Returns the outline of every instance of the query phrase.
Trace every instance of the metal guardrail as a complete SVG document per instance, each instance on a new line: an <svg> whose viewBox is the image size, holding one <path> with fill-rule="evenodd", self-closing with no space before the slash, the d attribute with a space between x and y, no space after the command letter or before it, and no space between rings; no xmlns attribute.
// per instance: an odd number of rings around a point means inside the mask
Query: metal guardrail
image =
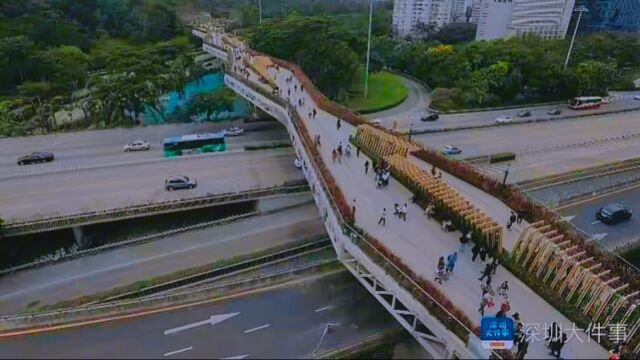
<svg viewBox="0 0 640 360"><path fill-rule="evenodd" d="M173 212L180 210L188 210L206 207L218 204L250 200L270 196L304 192L309 190L309 185L298 185L296 186L280 186L263 189L244 191L240 192L201 196L197 197L131 206L127 207L82 213L65 216L53 217L17 223L4 224L2 236L14 236L61 229L76 226L93 224Z"/></svg>
<svg viewBox="0 0 640 360"><path fill-rule="evenodd" d="M247 218L259 214L255 212L242 213L244 214L235 215L220 219L211 221L203 222L187 226L151 234L142 236L97 247L71 253L55 258L36 261L0 270L0 276L18 271L35 268L57 262L72 260L83 256L95 254L109 249L142 243L153 239L192 230L210 226L215 226L227 224L234 221Z"/></svg>
<svg viewBox="0 0 640 360"><path fill-rule="evenodd" d="M118 295L99 301L88 303L87 306L102 303L118 301L138 298L182 287L187 285L199 283L203 281L210 280L226 275L243 271L288 260L293 257L297 257L310 252L315 252L332 246L331 241L328 237L323 237L322 239L306 244L263 256L207 271L191 275L175 280L170 281L138 290Z"/></svg>
<svg viewBox="0 0 640 360"><path fill-rule="evenodd" d="M558 210L564 208L569 207L579 202L593 198L603 196L613 192L624 190L630 190L640 186L640 175L636 175L629 179L605 185L592 187L589 191L573 194L568 197L560 199L554 209Z"/></svg>

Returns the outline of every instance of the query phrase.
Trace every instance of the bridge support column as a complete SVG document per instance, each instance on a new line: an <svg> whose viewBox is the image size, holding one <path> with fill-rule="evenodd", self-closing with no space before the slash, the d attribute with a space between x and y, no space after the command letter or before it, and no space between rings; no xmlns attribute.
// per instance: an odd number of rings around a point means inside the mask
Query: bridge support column
<svg viewBox="0 0 640 360"><path fill-rule="evenodd" d="M88 244L88 238L85 233L82 227L83 226L74 226L72 229L75 240L75 242L79 249L81 249L81 250L86 248Z"/></svg>

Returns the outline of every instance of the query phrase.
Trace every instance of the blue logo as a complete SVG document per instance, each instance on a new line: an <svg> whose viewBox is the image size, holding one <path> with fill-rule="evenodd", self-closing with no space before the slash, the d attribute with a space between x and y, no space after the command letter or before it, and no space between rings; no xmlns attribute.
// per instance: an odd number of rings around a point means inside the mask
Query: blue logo
<svg viewBox="0 0 640 360"><path fill-rule="evenodd" d="M514 325L513 320L509 317L496 317L486 316L481 319L480 338L485 349L509 349L513 347Z"/></svg>

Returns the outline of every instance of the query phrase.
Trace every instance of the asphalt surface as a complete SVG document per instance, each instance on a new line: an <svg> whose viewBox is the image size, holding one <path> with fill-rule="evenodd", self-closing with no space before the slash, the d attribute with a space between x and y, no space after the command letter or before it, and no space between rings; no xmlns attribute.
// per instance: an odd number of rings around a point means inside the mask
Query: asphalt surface
<svg viewBox="0 0 640 360"><path fill-rule="evenodd" d="M471 130L419 135L414 135L415 139L432 148L439 149L448 144L458 145L463 152L455 157L465 158L507 151L518 153L516 161L504 163L480 165L481 169L500 178L508 165L510 170L508 182L516 182L551 174L563 172L629 158L637 157L640 152L640 138L620 139L622 135L638 134L640 128L637 124L638 112L589 117L585 118L542 123L517 125Z"/></svg>
<svg viewBox="0 0 640 360"><path fill-rule="evenodd" d="M638 216L640 200L640 188L636 188L630 190L613 194L586 202L561 210L560 213L564 216L572 217L570 221L590 235L598 238L602 237L601 244L610 249L625 245L630 242L637 242L640 238L640 220ZM620 203L631 209L634 213L629 221L613 225L607 225L600 222L595 218L595 214L601 207L611 203Z"/></svg>
<svg viewBox="0 0 640 360"><path fill-rule="evenodd" d="M168 274L175 271L208 264L236 256L253 253L276 246L321 235L326 231L314 203L308 203L301 206L224 225L181 233L138 245L118 248L93 255L19 272L9 275L0 276L0 315L15 314L30 302L39 301L39 305L51 304L64 300L92 294L157 276Z"/></svg>
<svg viewBox="0 0 640 360"><path fill-rule="evenodd" d="M525 107L513 109L451 114L442 114L437 122L428 122L414 121L414 130L435 129L490 124L494 124L497 117L506 116L511 116L514 120L523 119L537 119L558 118L569 115L592 113L594 114L637 107L640 107L640 101L633 99L633 95L640 94L640 92L627 92L611 93L617 95L620 99L610 104L602 105L599 109L578 111L569 109L567 104L537 106L535 107ZM518 118L516 114L522 110L529 110L532 115L527 118ZM557 109L561 110L562 114L554 116L546 114L551 109Z"/></svg>
<svg viewBox="0 0 640 360"><path fill-rule="evenodd" d="M379 112L368 114L366 116L371 119L379 120L381 125L392 129L394 120L398 130L404 131L408 131L411 123L416 123L416 115L426 110L430 101L429 90L419 83L409 78L399 75L407 88L408 92L407 98L398 106Z"/></svg>
<svg viewBox="0 0 640 360"><path fill-rule="evenodd" d="M291 148L284 149L233 153L212 153L201 155L163 158L153 161L133 162L91 169L84 169L0 180L0 216L8 222L71 214L103 209L108 209L131 205L179 199L210 194L215 194L269 187L279 185L288 180L303 179L303 173L293 165L294 154ZM164 179L175 174L185 175L197 180L198 184L195 189L168 192L164 188Z"/></svg>
<svg viewBox="0 0 640 360"><path fill-rule="evenodd" d="M32 335L13 337L0 340L0 358L131 358L311 358L317 346L319 353L354 343L370 335L386 330L396 329L400 326L349 273L342 272L294 286L276 288L268 291L179 310L170 311L123 320ZM197 323L220 315L226 315L230 317L213 325L207 324L164 335L165 331ZM320 344L323 331L327 323L339 324L330 329Z"/></svg>

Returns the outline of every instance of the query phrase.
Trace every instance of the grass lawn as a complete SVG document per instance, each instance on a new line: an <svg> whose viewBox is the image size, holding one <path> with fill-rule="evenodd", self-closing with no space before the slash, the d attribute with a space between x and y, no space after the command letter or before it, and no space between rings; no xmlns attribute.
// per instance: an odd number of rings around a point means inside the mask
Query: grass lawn
<svg viewBox="0 0 640 360"><path fill-rule="evenodd" d="M363 98L364 86L364 71L360 71L360 76L357 76L353 83L348 99L343 104L354 110L365 113L379 111L392 107L400 103L407 97L408 91L403 81L399 76L389 72L384 71L370 74L368 94L367 99Z"/></svg>

